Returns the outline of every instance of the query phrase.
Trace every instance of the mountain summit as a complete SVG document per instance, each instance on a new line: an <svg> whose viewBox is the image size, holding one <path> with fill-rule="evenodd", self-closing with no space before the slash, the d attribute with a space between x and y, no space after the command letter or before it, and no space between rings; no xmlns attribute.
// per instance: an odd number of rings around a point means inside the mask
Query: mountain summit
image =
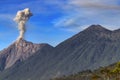
<svg viewBox="0 0 120 80"><path fill-rule="evenodd" d="M85 29L86 30L92 30L105 31L109 31L109 30L100 25L92 25Z"/></svg>
<svg viewBox="0 0 120 80"><path fill-rule="evenodd" d="M59 59L59 62L57 63L60 63L58 67L57 66L56 71L60 69L62 71L60 73L64 75L67 74L72 73L76 73L78 71L82 71L87 69L91 69L93 70L102 66L106 66L116 62L120 60L120 32L118 31L112 31L105 28L99 25L93 25L82 31L70 38L61 43L57 46L55 48L57 54L59 54L56 59Z"/></svg>
<svg viewBox="0 0 120 80"><path fill-rule="evenodd" d="M6 69L14 65L15 63L26 60L27 58L31 56L39 50L43 48L45 46L49 44L35 44L31 42L26 41L22 39L19 41L19 44L17 41L12 44L7 48L1 51L0 54L0 70Z"/></svg>
<svg viewBox="0 0 120 80"><path fill-rule="evenodd" d="M30 42L26 42L25 40L21 40L19 44L16 46L14 42L11 46L4 50L0 52L1 53L0 58L0 68L3 69L5 68L7 70L2 71L0 74L0 79L5 80L50 80L50 79L55 77L59 77L63 75L68 75L76 73L88 69L93 70L102 66L102 67L107 66L116 62L120 61L120 30L110 31L99 25L93 25L82 31L70 38L64 41L55 47L54 48L49 45L45 44L34 44ZM16 66L16 62L20 62L19 61L22 63L18 66Z"/></svg>

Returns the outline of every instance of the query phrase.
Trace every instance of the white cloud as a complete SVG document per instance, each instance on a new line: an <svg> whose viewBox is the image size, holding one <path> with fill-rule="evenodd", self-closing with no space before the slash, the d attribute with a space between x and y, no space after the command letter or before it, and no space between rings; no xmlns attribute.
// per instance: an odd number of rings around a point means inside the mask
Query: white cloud
<svg viewBox="0 0 120 80"><path fill-rule="evenodd" d="M0 14L0 19L7 20L5 19L12 20L14 16L13 14Z"/></svg>
<svg viewBox="0 0 120 80"><path fill-rule="evenodd" d="M87 0L82 1L80 0L73 0L75 1L70 1L69 5L70 4L74 6L80 8L78 7L87 8L91 8L104 9L109 9L118 10L116 9L120 10L120 6L115 4L109 4L110 0L109 2L104 0L105 1L101 0L91 0L93 1ZM113 3L113 0L112 1ZM115 2L115 1L114 0L114 2Z"/></svg>
<svg viewBox="0 0 120 80"><path fill-rule="evenodd" d="M120 22L119 16L120 18L120 6L118 4L118 0L91 0L93 1L87 0L68 0L67 5L63 6L62 8L64 8L63 11L63 12L67 14L63 17L59 19L56 19L54 22L54 26L59 28L66 29L68 31L75 31L77 32L82 30L87 27L93 24L100 24L106 27L106 28L113 29L111 30L119 28L120 25L119 20ZM67 9L66 7L67 6ZM105 26L106 25L108 26Z"/></svg>
<svg viewBox="0 0 120 80"><path fill-rule="evenodd" d="M15 25L16 27L16 25L13 20L14 15L12 14L0 14L0 22L1 26L0 27L12 27L12 29Z"/></svg>
<svg viewBox="0 0 120 80"><path fill-rule="evenodd" d="M17 5L13 4L18 7L13 7L13 5L6 5L8 6L8 10L12 10L17 11L18 9L22 9L28 7L32 10L33 14L46 15L50 15L59 12L60 12L65 16L63 16L59 18L54 21L53 21L54 26L57 27L65 29L69 28L73 28L78 31L78 27L80 27L79 29L82 30L82 27L85 25L97 24L108 25L118 26L120 25L119 20L120 14L120 6L118 4L118 0L63 0L48 0L40 1L42 0L38 0L36 1L31 1ZM13 17L12 17L13 15L1 14L0 15L0 21L4 19L11 19L11 21ZM13 13L15 14L17 12ZM34 6L31 6L32 5Z"/></svg>

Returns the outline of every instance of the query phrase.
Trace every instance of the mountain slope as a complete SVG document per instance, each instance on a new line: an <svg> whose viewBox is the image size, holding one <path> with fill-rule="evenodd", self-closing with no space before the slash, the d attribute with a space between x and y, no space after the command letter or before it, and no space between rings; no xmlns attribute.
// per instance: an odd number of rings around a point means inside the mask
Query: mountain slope
<svg viewBox="0 0 120 80"><path fill-rule="evenodd" d="M83 72L78 72L78 73L67 76L64 76L52 79L53 80L120 80L120 76L119 78L120 74L119 71L120 73L120 62L117 62L117 63L104 67L99 67L101 68L91 71L92 70L81 71Z"/></svg>
<svg viewBox="0 0 120 80"><path fill-rule="evenodd" d="M6 70L1 73L0 74L0 79L5 80L29 80L27 79L34 80L49 80L50 78L57 77L64 75L68 75L72 74L85 70L89 69L93 70L102 66L106 66L114 63L119 61L120 59L120 30L111 31L106 29L99 25L93 25L88 28L63 42L54 48L49 46L49 48L45 47L42 48L32 56L27 59L24 61L17 64Z"/></svg>
<svg viewBox="0 0 120 80"><path fill-rule="evenodd" d="M35 53L44 46L47 44L33 44L32 42L28 42L24 40L20 40L19 43L17 41L15 42L7 48L1 51L0 54L0 69L1 71L8 68L12 66L17 62L20 61L18 62L22 61L26 60L26 59Z"/></svg>
<svg viewBox="0 0 120 80"><path fill-rule="evenodd" d="M50 63L53 63L49 61L52 61L50 60L54 58L52 53L53 53L54 48L51 46L47 44L43 46L42 45L41 49L40 49L33 55L26 60L22 62L19 62L14 65L8 69L7 69L0 73L0 79L5 80L40 80L42 79L42 75L45 74L43 73L48 71L48 69L49 69L54 65ZM49 78L47 77L46 77L47 79Z"/></svg>
<svg viewBox="0 0 120 80"><path fill-rule="evenodd" d="M56 59L59 59L59 64L56 69L56 71L59 70L61 74L63 74L76 73L76 72L88 69L95 69L100 67L101 66L106 66L116 62L120 60L120 30L111 31L106 29L99 25L93 25L88 28L74 36L58 45L55 49L57 54L60 54L57 56L56 54Z"/></svg>

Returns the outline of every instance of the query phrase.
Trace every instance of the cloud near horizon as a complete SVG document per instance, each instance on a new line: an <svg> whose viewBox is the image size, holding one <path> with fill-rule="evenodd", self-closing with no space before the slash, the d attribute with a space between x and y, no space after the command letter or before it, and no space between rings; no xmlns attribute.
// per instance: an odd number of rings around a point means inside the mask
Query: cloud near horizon
<svg viewBox="0 0 120 80"><path fill-rule="evenodd" d="M120 18L120 4L118 4L118 0L91 0L93 1L87 0L73 0L75 1L71 0L67 0L67 5L64 5L69 7L66 8L65 6L65 9L68 9L63 11L67 11L65 15L61 18L55 20L54 22L54 26L59 28L66 29L68 31L75 31L77 32L84 29L85 28L89 26L87 25L98 24L102 25L109 29L113 30L119 28L120 25L119 20L120 22L119 16ZM106 25L108 26L105 26Z"/></svg>

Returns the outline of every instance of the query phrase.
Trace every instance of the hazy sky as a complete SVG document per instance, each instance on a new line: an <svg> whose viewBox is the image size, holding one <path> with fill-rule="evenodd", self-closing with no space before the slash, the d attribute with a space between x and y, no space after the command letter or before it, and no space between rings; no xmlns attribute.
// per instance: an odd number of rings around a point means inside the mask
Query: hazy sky
<svg viewBox="0 0 120 80"><path fill-rule="evenodd" d="M27 31L25 35L25 39L29 41L31 41L35 43L48 43L54 46L55 46L66 39L79 32L90 25L95 24L100 24L104 26L109 29L113 29L112 30L120 28L120 1L118 0L25 0L1 0L0 3L0 50L6 47L12 43L16 40L19 34L19 32L17 28L17 25L13 20L18 10L21 10L25 8L30 8L32 13L35 15L31 17L27 24Z"/></svg>

